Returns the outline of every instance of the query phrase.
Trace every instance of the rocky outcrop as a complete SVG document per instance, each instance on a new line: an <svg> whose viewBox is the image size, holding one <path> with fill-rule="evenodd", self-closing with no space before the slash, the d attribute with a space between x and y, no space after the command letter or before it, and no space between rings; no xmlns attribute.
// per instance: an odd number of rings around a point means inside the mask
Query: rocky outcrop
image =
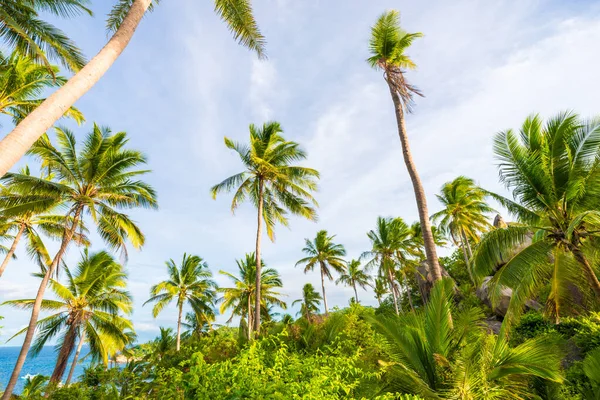
<svg viewBox="0 0 600 400"><path fill-rule="evenodd" d="M490 298L489 282L493 277L485 277L481 286L476 291L477 297L485 304L492 309L495 314L504 317L507 312L513 292L511 288L505 287L500 288L499 298L495 307L493 307ZM529 309L539 310L543 306L534 300L528 300L525 306Z"/></svg>
<svg viewBox="0 0 600 400"><path fill-rule="evenodd" d="M422 298L424 302L427 302L430 292L433 287L433 276L430 270L429 266L426 261L422 261L415 271L415 278ZM444 268L440 266L442 273L443 278L451 276L448 273Z"/></svg>

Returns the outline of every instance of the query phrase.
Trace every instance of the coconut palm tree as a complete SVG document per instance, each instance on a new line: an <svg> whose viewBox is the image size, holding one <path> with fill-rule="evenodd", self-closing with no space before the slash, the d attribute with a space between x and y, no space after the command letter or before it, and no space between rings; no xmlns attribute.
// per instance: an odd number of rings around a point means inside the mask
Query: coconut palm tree
<svg viewBox="0 0 600 400"><path fill-rule="evenodd" d="M180 350L182 316L185 303L189 303L193 311L197 314L203 314L207 316L214 315L214 304L216 297L216 284L212 279L212 274L207 264L201 257L184 253L180 267L171 259L166 262L169 275L169 279L152 286L150 291L151 297L143 304L156 303L152 311L154 318L170 303L175 300L177 304L178 313L176 343L176 351Z"/></svg>
<svg viewBox="0 0 600 400"><path fill-rule="evenodd" d="M25 383L23 389L17 399L22 400L30 400L39 399L43 398L43 393L46 389L49 378L46 376L38 374L33 376L27 376L25 379Z"/></svg>
<svg viewBox="0 0 600 400"><path fill-rule="evenodd" d="M261 280L261 242L263 221L270 239L274 242L274 229L276 222L288 227L288 212L313 220L317 219L316 211L311 205L318 205L310 193L318 189L315 181L320 176L316 170L290 164L306 159L306 154L297 143L285 140L282 135L282 129L278 122L267 122L261 127L250 124L250 145L240 144L225 137L225 146L236 151L244 164L245 170L228 178L210 189L214 200L219 192L236 190L231 206L232 213L247 197L257 208L257 229L255 255L257 268L255 306L254 329L258 335L260 328Z"/></svg>
<svg viewBox="0 0 600 400"><path fill-rule="evenodd" d="M427 259L434 281L440 280L442 276L430 223L425 192L418 174L410 149L405 123L405 112L410 112L414 95L421 95L418 89L408 83L404 75L406 70L416 69L416 65L405 52L416 38L422 37L422 33L407 33L400 27L398 11L391 10L382 14L372 28L369 48L371 55L368 59L368 63L377 70L382 70L384 79L388 85L393 102L396 116L398 131L401 143L403 156L414 190L426 253Z"/></svg>
<svg viewBox="0 0 600 400"><path fill-rule="evenodd" d="M357 289L357 285L361 287L364 291L367 288L365 287L370 286L371 276L367 273L366 269L361 268L361 262L353 259L348 263L347 268L340 276L336 282L336 284L342 284L353 287L355 295L356 302L359 302L358 298Z"/></svg>
<svg viewBox="0 0 600 400"><path fill-rule="evenodd" d="M18 245L23 237L26 241L28 253L37 264L43 267L49 266L52 260L40 235L41 233L50 238L61 238L65 233L65 228L71 224L68 216L47 213L60 206L60 198L52 195L33 195L27 191L20 191L18 187L12 186L0 188L0 213L14 214L16 216L0 221L1 229L4 233L14 233L11 245L8 249L0 267L0 278L8 266L9 261L13 258ZM80 245L89 245L89 241L86 236L87 230L80 219L79 226L74 233L72 240ZM33 202L38 204L37 209L44 212L36 212L21 205ZM18 214L10 207L15 204L22 209L22 213ZM25 175L30 175L29 167L26 167L20 172ZM42 204L46 204L45 208Z"/></svg>
<svg viewBox="0 0 600 400"><path fill-rule="evenodd" d="M292 304L293 307L296 304L300 304L301 306L300 312L298 314L305 318L309 323L312 321L314 314L318 313L318 312L322 298L318 292L314 288L312 284L308 283L303 286L302 294L302 298L295 300Z"/></svg>
<svg viewBox="0 0 600 400"><path fill-rule="evenodd" d="M253 302L255 301L256 265L255 253L247 253L244 259L236 260L239 272L239 276L223 271L218 272L230 278L235 286L231 287L219 288L218 291L223 293L223 297L218 300L221 302L220 313L223 314L229 309L233 310L231 316L227 322L230 322L234 316L239 316L246 319L247 326L246 333L249 341L251 338L251 328L253 320ZM263 315L270 307L275 306L285 309L287 308L286 303L280 299L283 295L278 291L283 285L279 274L276 269L267 268L265 263L261 261L263 269L261 271L261 306Z"/></svg>
<svg viewBox="0 0 600 400"><path fill-rule="evenodd" d="M51 69L50 59L60 61L62 65L72 71L78 71L85 63L85 58L79 49L63 32L44 20L40 19L40 12L55 17L68 18L84 14L91 15L91 11L86 7L88 1L82 0L0 0L0 37L5 44L18 54L29 57L37 63L42 64Z"/></svg>
<svg viewBox="0 0 600 400"><path fill-rule="evenodd" d="M378 302L378 305L381 306L381 301L384 295L385 296L388 292L389 294L389 285L387 281L388 280L383 277L379 276L375 278L373 287L375 296Z"/></svg>
<svg viewBox="0 0 600 400"><path fill-rule="evenodd" d="M563 355L557 340L541 336L528 340L516 347L511 347L505 334L495 335L487 333L483 320L484 316L478 308L470 308L459 312L455 310L452 296L454 292L452 280L448 278L436 283L430 294L430 299L423 309L400 316L379 316L374 322L374 326L385 339L390 350L390 360L385 362L394 390L420 395L424 398L447 399L477 399L490 398L507 399L530 398L530 379L535 377L555 382L562 382L561 365Z"/></svg>
<svg viewBox="0 0 600 400"><path fill-rule="evenodd" d="M332 270L340 274L346 272L346 263L342 257L346 256L346 251L343 245L334 243L335 235L329 236L326 230L320 230L317 234L314 240L305 239L305 247L301 250L308 256L296 262L296 266L300 265L304 265L304 273L311 271L318 265L320 271L322 287L322 297L324 304L325 314L328 315L328 309L325 290L325 276L331 281L333 279Z"/></svg>
<svg viewBox="0 0 600 400"><path fill-rule="evenodd" d="M62 76L58 75L59 69L55 66L49 67L37 64L32 59L14 52L6 58L0 54L0 113L10 116L16 125L23 119L45 99L40 96L46 89L61 87L67 80ZM79 124L84 121L83 115L78 109L71 107L65 112L63 116L72 118Z"/></svg>
<svg viewBox="0 0 600 400"><path fill-rule="evenodd" d="M55 92L13 129L0 143L0 177L6 173L26 152L31 145L40 137L80 98L92 88L108 70L126 48L146 11L153 8L157 1L149 0L117 0L108 17L107 26L114 34L96 56L92 59L62 87ZM253 16L250 0L215 0L215 11L228 26L234 37L238 42L256 52L260 58L265 57L264 47L265 42ZM55 0L34 1L28 0L25 3L36 4L61 4ZM83 1L73 0L61 0L65 3L78 3ZM3 3L16 3L10 0L3 0ZM0 30L3 22L0 18ZM1 15L7 15L2 10Z"/></svg>
<svg viewBox="0 0 600 400"><path fill-rule="evenodd" d="M129 342L127 336L122 332L126 329L134 329L131 321L124 317L132 312L132 299L129 293L125 290L127 278L122 266L106 251L90 254L86 250L75 271L71 272L68 267L64 267L67 278L66 284L62 284L56 280L50 280L50 286L57 300L42 300L42 308L52 314L38 321L37 326L39 333L32 348L32 355L37 355L48 341L60 334L58 358L50 380L51 385L61 381L67 366L68 361L75 348L78 337L81 344L85 339L89 343L91 355L108 363L109 350L107 343L116 342L123 347ZM22 308L31 308L36 299L6 301L2 304ZM25 333L26 327L14 336Z"/></svg>
<svg viewBox="0 0 600 400"><path fill-rule="evenodd" d="M84 215L89 214L100 236L111 248L121 250L126 256L126 245L128 240L135 249L143 246L145 239L139 227L121 210L135 207L156 208L156 196L152 187L138 178L149 171L135 169L147 162L145 156L137 151L126 148L127 138L125 131L112 134L109 128L100 128L95 124L82 147L78 148L74 134L69 130L56 128L58 147L54 146L46 134L30 149L30 154L40 160L42 165L49 173L50 179L40 178L25 174L9 173L1 178L7 186L18 187L21 192L29 192L34 196L49 196L57 199L67 210L68 224L65 228L60 247L42 278L32 309L32 313L23 344L10 379L2 398L8 400L16 384L33 338L45 291L50 278L54 274L69 246ZM3 216L9 218L21 215L25 209L37 213L41 204L17 198L13 204L4 205Z"/></svg>
<svg viewBox="0 0 600 400"><path fill-rule="evenodd" d="M207 315L206 313L202 313L198 314L192 311L193 312L187 312L184 318L184 322L182 322L182 326L187 329L182 336L183 338L196 337L200 337L211 331L216 324L214 324L215 318L214 312L212 315Z"/></svg>
<svg viewBox="0 0 600 400"><path fill-rule="evenodd" d="M519 223L495 229L484 236L474 254L474 272L477 279L492 274L500 266L490 283L491 299L495 304L502 286L513 289L510 312L517 316L524 303L549 286L546 308L547 313L558 322L561 314L588 307L600 300L600 291L596 258L600 240L600 118L585 120L573 113L566 112L557 115L544 123L538 115L528 117L518 133L510 130L497 133L494 142L494 152L499 162L500 179L512 193L513 200L491 193L493 197L518 218ZM503 258L512 253L508 261Z"/></svg>
<svg viewBox="0 0 600 400"><path fill-rule="evenodd" d="M432 220L439 224L440 230L452 239L454 244L461 248L471 280L474 283L470 262L473 253L469 242L478 242L480 235L492 227L485 215L494 211L485 200L487 194L475 185L473 180L462 175L452 181L444 184L441 189L441 194L436 196L444 208L432 215Z"/></svg>
<svg viewBox="0 0 600 400"><path fill-rule="evenodd" d="M153 356L160 360L171 350L176 341L175 337L174 337L172 328L168 328L160 327L160 334L153 342Z"/></svg>

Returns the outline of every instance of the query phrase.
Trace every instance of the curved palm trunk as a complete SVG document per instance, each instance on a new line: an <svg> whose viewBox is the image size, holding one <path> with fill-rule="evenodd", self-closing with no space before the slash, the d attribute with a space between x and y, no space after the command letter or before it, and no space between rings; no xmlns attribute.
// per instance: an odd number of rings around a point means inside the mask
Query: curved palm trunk
<svg viewBox="0 0 600 400"><path fill-rule="evenodd" d="M138 25L150 4L152 0L135 0L119 28L99 53L64 85L49 97L10 132L0 143L0 177L4 175L26 152L37 139L45 132L80 98L96 84L117 59L129 43Z"/></svg>
<svg viewBox="0 0 600 400"><path fill-rule="evenodd" d="M50 379L50 384L56 384L61 381L65 371L68 364L68 360L75 347L75 343L77 334L77 328L72 324L69 328L65 336L58 355L56 364Z"/></svg>
<svg viewBox="0 0 600 400"><path fill-rule="evenodd" d="M590 265L582 251L578 247L574 247L570 250L572 250L574 257L581 266L582 266L591 286L595 293L596 297L600 299L600 282L593 269Z"/></svg>
<svg viewBox="0 0 600 400"><path fill-rule="evenodd" d="M249 342L251 340L252 322L252 315L251 300L251 296L248 297L247 312L247 338Z"/></svg>
<svg viewBox="0 0 600 400"><path fill-rule="evenodd" d="M177 333L176 344L176 351L180 351L181 333L181 322L182 318L183 302L180 302L178 309Z"/></svg>
<svg viewBox="0 0 600 400"><path fill-rule="evenodd" d="M379 307L381 307L381 300L380 296L376 296L376 298L378 302Z"/></svg>
<svg viewBox="0 0 600 400"><path fill-rule="evenodd" d="M327 317L329 315L325 289L324 280L324 267L322 263L321 264L321 272L322 290L323 298L325 313Z"/></svg>
<svg viewBox="0 0 600 400"><path fill-rule="evenodd" d="M470 259L472 258L472 254L468 254L470 253L470 246L468 251L467 249L468 243L464 230L461 227L461 246L466 265L471 282L475 285L475 281L472 273Z"/></svg>
<svg viewBox="0 0 600 400"><path fill-rule="evenodd" d="M79 357L81 351L84 343L85 341L85 330L83 330L76 350L69 372L68 376L65 382L65 386L68 386L70 383L74 373Z"/></svg>
<svg viewBox="0 0 600 400"><path fill-rule="evenodd" d="M259 190L257 224L257 231L255 255L256 257L256 272L255 303L254 330L257 336L259 334L260 328L261 290L261 271L262 267L261 262L261 256L260 252L261 246L262 224L263 214L263 205L264 201L263 197L264 189L264 181L261 179L259 183Z"/></svg>
<svg viewBox="0 0 600 400"><path fill-rule="evenodd" d="M352 281L355 294L355 299L356 303L359 303L357 291L356 284L356 283L354 280Z"/></svg>
<svg viewBox="0 0 600 400"><path fill-rule="evenodd" d="M430 223L429 215L425 193L412 156L410 149L405 123L403 106L392 84L388 81L390 92L394 103L397 122L398 131L402 147L403 157L412 183L416 200L423 238L427 262L431 270L434 283L442 279L442 274L438 259Z"/></svg>
<svg viewBox="0 0 600 400"><path fill-rule="evenodd" d="M394 283L393 275L392 275L391 271L388 271L388 279L390 287L393 297L394 305L396 314L399 315L399 311L397 295Z"/></svg>
<svg viewBox="0 0 600 400"><path fill-rule="evenodd" d="M32 310L30 321L25 336L24 341L9 381L3 394L0 400L9 400L15 387L26 358L33 339L39 315L44 294L51 275L52 275L59 264L66 251L69 244L77 227L80 216L82 211L82 207L78 207L76 211L70 228L66 230L62 240L61 245L51 264L47 270L40 284Z"/></svg>
<svg viewBox="0 0 600 400"><path fill-rule="evenodd" d="M0 266L0 277L2 276L10 260L13 256L16 250L18 244L20 240L25 229L25 224L21 224L20 228L12 243L11 247L5 257L5 258Z"/></svg>

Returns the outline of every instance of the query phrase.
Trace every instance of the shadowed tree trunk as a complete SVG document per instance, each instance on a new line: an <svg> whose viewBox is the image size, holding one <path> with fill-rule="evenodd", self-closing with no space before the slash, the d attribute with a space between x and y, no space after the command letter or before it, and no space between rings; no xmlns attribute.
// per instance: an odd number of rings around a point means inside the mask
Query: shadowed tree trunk
<svg viewBox="0 0 600 400"><path fill-rule="evenodd" d="M596 297L600 299L600 283L593 269L587 260L585 256L581 250L577 246L572 246L571 250L577 262L583 267L585 275L587 276L588 280L594 291Z"/></svg>
<svg viewBox="0 0 600 400"><path fill-rule="evenodd" d="M66 230L60 247L51 264L47 270L40 284L32 310L30 321L25 336L24 341L9 381L3 394L1 400L9 400L11 397L19 377L33 339L45 291L50 278L62 259L77 227L78 222L82 211L82 207L78 207L72 221L72 225L70 229Z"/></svg>
<svg viewBox="0 0 600 400"><path fill-rule="evenodd" d="M68 376L65 382L65 386L69 385L71 381L78 361L81 350L85 341L85 331L83 328L82 333L72 362Z"/></svg>
<svg viewBox="0 0 600 400"><path fill-rule="evenodd" d="M357 292L356 283L353 279L352 281L355 294L355 299L356 303L359 303L358 296Z"/></svg>
<svg viewBox="0 0 600 400"><path fill-rule="evenodd" d="M71 321L71 324L65 336L58 355L56 364L52 374L49 382L52 384L58 384L61 380L68 364L68 360L75 347L75 343L77 335L77 321Z"/></svg>
<svg viewBox="0 0 600 400"><path fill-rule="evenodd" d="M395 288L393 276L391 271L388 271L388 279L390 287L393 297L394 305L396 314L399 315L398 301L397 294Z"/></svg>
<svg viewBox="0 0 600 400"><path fill-rule="evenodd" d="M431 269L434 281L438 281L442 279L442 275L438 259L432 232L426 198L426 196L411 153L405 125L404 112L402 103L392 83L388 81L388 84L395 108L395 112L397 121L397 126L402 148L403 157L412 183L416 200L421 227L427 261Z"/></svg>
<svg viewBox="0 0 600 400"><path fill-rule="evenodd" d="M252 338L252 333L251 335L252 329L252 315L251 300L251 296L249 296L248 299L247 310L247 316L248 314L247 321L247 338L249 342Z"/></svg>
<svg viewBox="0 0 600 400"><path fill-rule="evenodd" d="M178 306L178 315L177 330L176 347L176 351L180 351L181 333L181 325L183 306L183 302L182 300Z"/></svg>
<svg viewBox="0 0 600 400"><path fill-rule="evenodd" d="M259 186L258 211L258 220L255 255L256 255L256 272L255 303L254 330L256 335L258 335L260 331L260 325L261 293L261 272L262 268L261 261L261 256L260 252L261 248L262 223L263 215L263 205L264 201L263 197L264 191L264 181L260 179Z"/></svg>
<svg viewBox="0 0 600 400"><path fill-rule="evenodd" d="M328 316L329 315L325 289L324 280L324 267L322 262L320 266L321 268L321 276L322 290L324 306L326 316Z"/></svg>
<svg viewBox="0 0 600 400"><path fill-rule="evenodd" d="M472 283L475 284L475 281L472 272L470 260L472 256L466 235L463 229L461 227L461 246L466 265L469 276Z"/></svg>
<svg viewBox="0 0 600 400"><path fill-rule="evenodd" d="M80 98L91 89L114 63L129 43L138 25L150 4L152 0L134 0L130 9L119 28L98 54L65 84L44 101L22 121L0 142L0 177L4 175L27 151L37 139L51 127ZM7 399L9 395L4 395L2 399Z"/></svg>
<svg viewBox="0 0 600 400"><path fill-rule="evenodd" d="M5 258L0 266L0 277L2 276L10 260L13 256L16 250L18 244L20 240L25 229L25 224L21 224L20 228L12 243L11 247L5 257Z"/></svg>

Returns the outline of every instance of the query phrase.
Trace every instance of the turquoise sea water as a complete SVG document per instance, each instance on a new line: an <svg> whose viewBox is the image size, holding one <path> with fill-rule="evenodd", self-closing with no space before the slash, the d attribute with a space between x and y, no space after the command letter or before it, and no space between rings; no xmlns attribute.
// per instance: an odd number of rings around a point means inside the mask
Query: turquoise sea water
<svg viewBox="0 0 600 400"><path fill-rule="evenodd" d="M15 393L20 393L23 387L26 376L39 374L51 376L56 360L56 353L54 347L48 346L43 348L36 358L28 357L21 372L19 381L16 388ZM3 390L9 379L21 347L0 347L0 391ZM76 381L82 373L84 368L89 364L84 359L83 363L78 363L74 375ZM83 346L81 356L87 355L87 349ZM65 380L70 367L70 362L64 377Z"/></svg>

